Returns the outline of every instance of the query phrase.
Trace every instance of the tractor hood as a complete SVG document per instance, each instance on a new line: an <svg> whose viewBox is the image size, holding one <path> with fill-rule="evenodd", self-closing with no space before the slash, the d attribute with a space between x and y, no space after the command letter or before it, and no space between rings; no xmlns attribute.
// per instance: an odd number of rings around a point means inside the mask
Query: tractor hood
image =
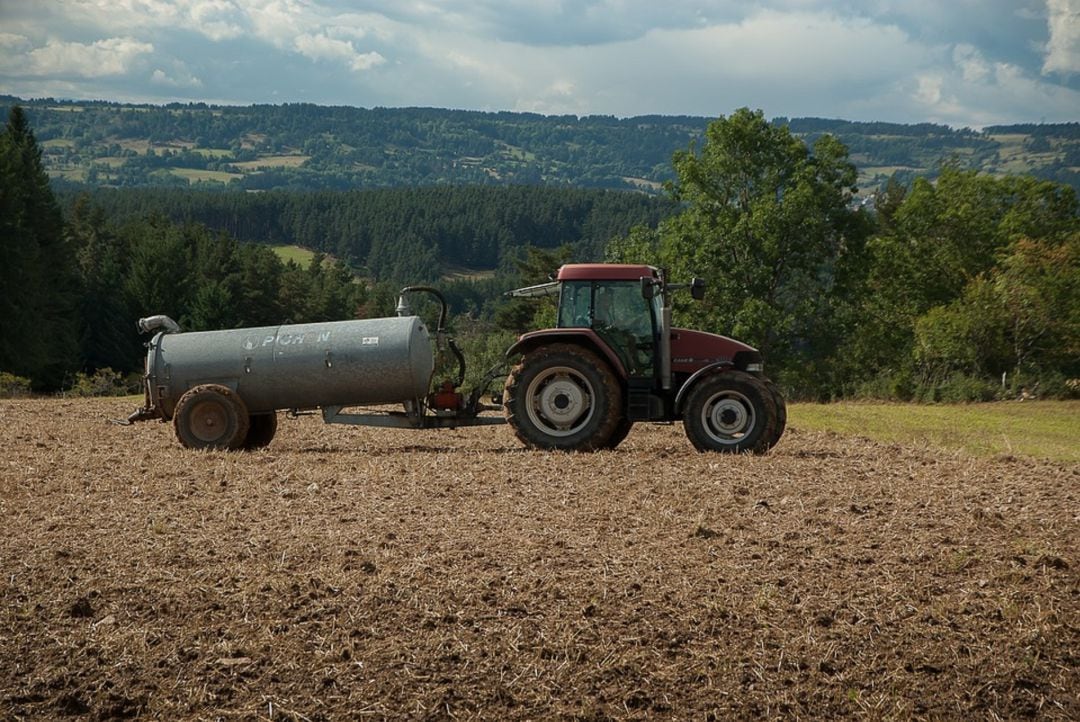
<svg viewBox="0 0 1080 722"><path fill-rule="evenodd" d="M716 334L680 328L673 328L671 334L672 371L676 373L686 373L691 374L703 367L718 363L730 363L738 368L745 369L749 364L761 364L761 355L755 348L734 339Z"/></svg>

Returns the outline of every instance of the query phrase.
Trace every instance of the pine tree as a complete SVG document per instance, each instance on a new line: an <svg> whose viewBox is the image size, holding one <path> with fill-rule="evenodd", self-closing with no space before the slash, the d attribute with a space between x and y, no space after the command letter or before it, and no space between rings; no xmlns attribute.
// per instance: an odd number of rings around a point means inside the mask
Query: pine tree
<svg viewBox="0 0 1080 722"><path fill-rule="evenodd" d="M14 106L0 138L0 304L0 368L30 378L38 390L54 390L61 387L66 376L78 366L78 277L73 256L64 234L62 217L41 161L41 153L22 108Z"/></svg>
<svg viewBox="0 0 1080 722"><path fill-rule="evenodd" d="M128 371L137 367L140 356L134 320L137 316L128 306L122 290L127 269L128 252L125 245L106 221L102 210L91 205L88 197L81 196L72 210L67 232L69 241L75 250L81 281L81 354L84 367L87 371L107 367L119 371Z"/></svg>

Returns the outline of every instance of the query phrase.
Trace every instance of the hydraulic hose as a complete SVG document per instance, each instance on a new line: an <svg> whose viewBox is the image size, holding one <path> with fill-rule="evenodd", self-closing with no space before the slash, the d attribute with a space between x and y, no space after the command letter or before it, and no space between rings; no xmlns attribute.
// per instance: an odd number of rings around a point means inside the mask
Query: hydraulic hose
<svg viewBox="0 0 1080 722"><path fill-rule="evenodd" d="M440 302L440 311L436 330L437 338L441 340L445 336L448 316L448 304L443 294L438 289L428 286L409 286L402 289L399 293L399 302L397 308L397 312L399 316L411 314L411 310L405 300L405 296L410 293L419 292L427 293L435 297ZM447 346L456 358L458 362L458 376L455 388L459 387L464 382L466 370L466 362L464 356L452 338L446 338Z"/></svg>

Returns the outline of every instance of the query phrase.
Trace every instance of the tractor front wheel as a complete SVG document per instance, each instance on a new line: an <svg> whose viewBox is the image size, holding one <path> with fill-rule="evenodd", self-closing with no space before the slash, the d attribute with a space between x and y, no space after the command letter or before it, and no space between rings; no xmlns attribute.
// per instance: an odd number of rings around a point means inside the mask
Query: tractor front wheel
<svg viewBox="0 0 1080 722"><path fill-rule="evenodd" d="M512 370L507 379L504 392L506 417L520 440L529 448L574 451L590 451L605 448L623 418L622 394L614 374L606 363L590 350L571 344L554 344L528 352Z"/></svg>
<svg viewBox="0 0 1080 722"><path fill-rule="evenodd" d="M777 413L772 394L761 381L748 374L733 371L702 378L691 391L683 410L683 421L686 434L697 450L733 453L743 452L764 453L775 441Z"/></svg>
<svg viewBox="0 0 1080 722"><path fill-rule="evenodd" d="M181 444L186 448L223 450L240 448L246 441L249 429L249 416L243 400L233 391L227 387L215 384L207 384L190 388L178 401L173 418L175 433Z"/></svg>

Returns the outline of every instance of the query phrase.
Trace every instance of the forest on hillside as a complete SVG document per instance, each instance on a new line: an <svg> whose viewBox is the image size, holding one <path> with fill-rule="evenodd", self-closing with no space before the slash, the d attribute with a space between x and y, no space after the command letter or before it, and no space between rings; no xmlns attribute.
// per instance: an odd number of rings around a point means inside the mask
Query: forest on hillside
<svg viewBox="0 0 1080 722"><path fill-rule="evenodd" d="M437 280L449 268L511 271L525 246L549 249L570 245L579 258L600 258L608 241L640 225L652 227L678 210L673 200L636 193L549 187L432 186L415 188L305 192L227 193L174 189L97 189L92 192L61 191L57 196L68 213L84 197L116 224L157 216L179 223L195 223L245 242L296 245L322 252L343 260L368 279L413 282Z"/></svg>
<svg viewBox="0 0 1080 722"><path fill-rule="evenodd" d="M0 97L0 113L17 104L24 108L40 142L44 167L58 187L166 187L249 190L315 190L436 185L543 185L638 190L656 195L675 177L670 162L672 154L700 140L712 118L682 116L587 117L419 108L376 108L332 107L307 104L217 106L200 103L158 105ZM1080 188L1080 123L991 127L978 131L927 123L903 124L811 118L776 118L771 121L811 145L824 133L843 141L857 170L861 197L869 196L894 176L909 184L916 176L933 177L947 164L997 175L1026 174Z"/></svg>

